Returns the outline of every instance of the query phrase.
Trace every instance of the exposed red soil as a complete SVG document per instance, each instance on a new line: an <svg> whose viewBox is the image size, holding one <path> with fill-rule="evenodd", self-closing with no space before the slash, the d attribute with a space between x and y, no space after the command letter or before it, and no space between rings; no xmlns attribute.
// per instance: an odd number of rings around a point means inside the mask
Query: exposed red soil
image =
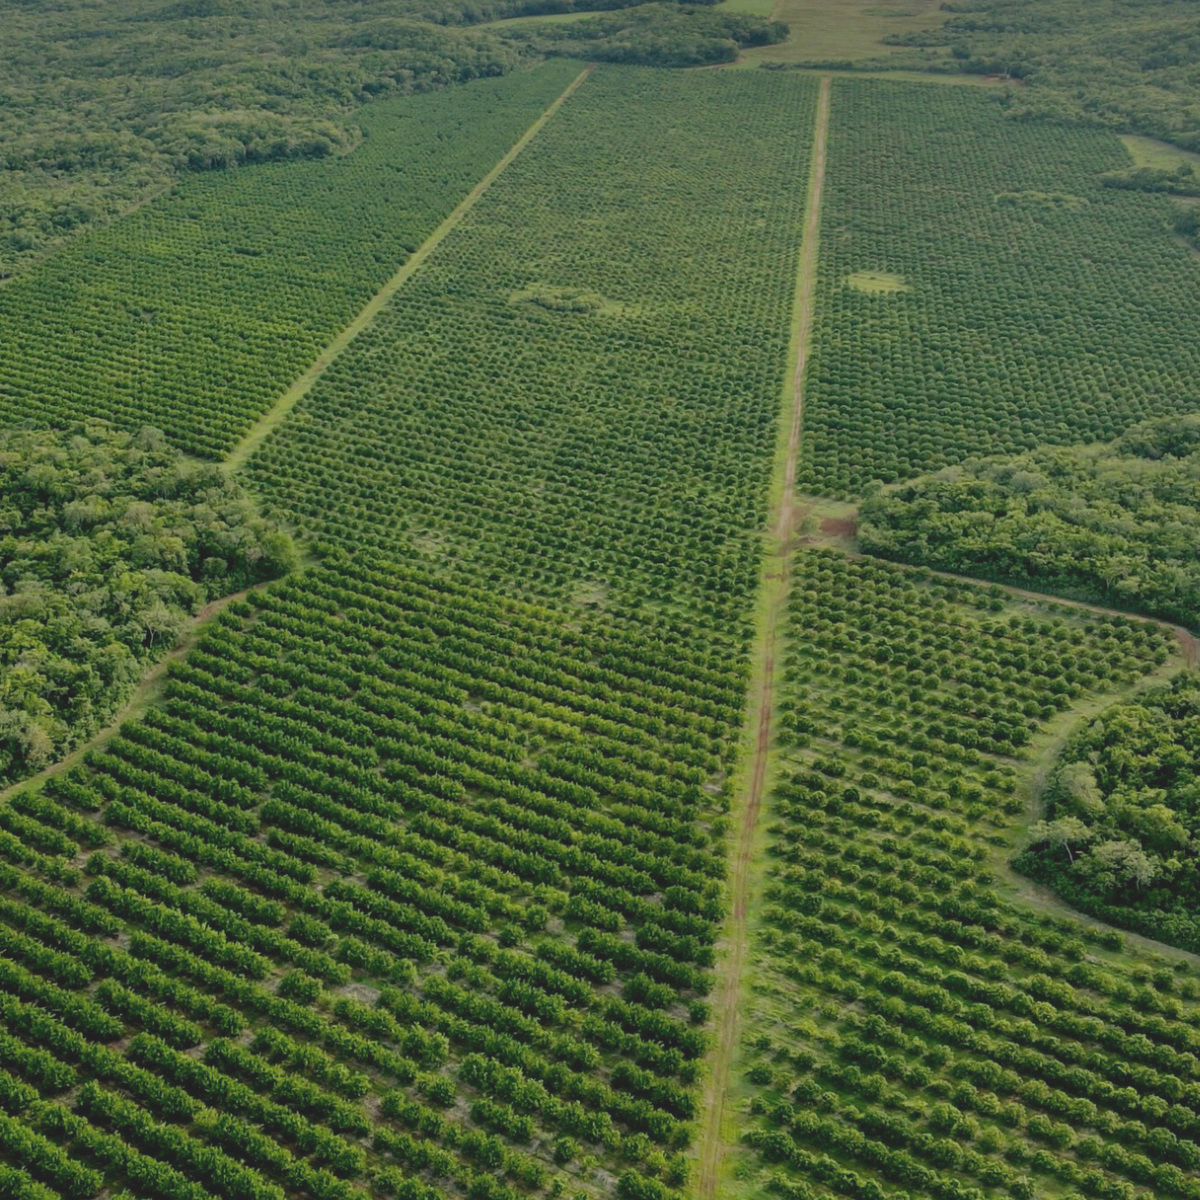
<svg viewBox="0 0 1200 1200"><path fill-rule="evenodd" d="M821 520L818 531L823 534L835 537L855 537L857 529L856 521L852 518L845 518L827 517Z"/></svg>

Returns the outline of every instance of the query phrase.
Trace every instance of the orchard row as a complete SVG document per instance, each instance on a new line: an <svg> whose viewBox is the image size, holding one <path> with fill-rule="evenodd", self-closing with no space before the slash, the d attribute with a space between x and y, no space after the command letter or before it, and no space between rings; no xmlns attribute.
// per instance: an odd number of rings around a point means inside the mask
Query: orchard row
<svg viewBox="0 0 1200 1200"><path fill-rule="evenodd" d="M433 94L382 101L361 111L363 142L347 156L266 165L194 177L126 218L75 240L28 276L0 290L0 421L66 424L94 416L131 430L148 423L162 429L179 449L220 458L294 380L576 75L579 67L558 63Z"/></svg>
<svg viewBox="0 0 1200 1200"><path fill-rule="evenodd" d="M484 1197L603 1194L614 1176L627 1196L665 1197L684 1180L724 869L721 813L744 680L736 670L715 671L677 640L602 628L570 629L552 614L362 559L334 562L228 611L170 679L163 702L69 772L2 809L0 1104L38 1140L22 1164L29 1180L76 1198L118 1182L140 1195L319 1196ZM130 1159L95 1146L115 1136Z"/></svg>
<svg viewBox="0 0 1200 1200"><path fill-rule="evenodd" d="M895 481L982 454L1012 453L1048 442L1061 444L1109 439L1141 419L1194 408L1193 381L1200 366L1200 347L1193 333L1200 315L1200 266L1170 235L1171 205L1162 197L1101 187L1100 174L1129 165L1127 154L1113 135L1082 127L1008 120L1003 105L1007 92L841 79L834 84L827 187L822 222L820 280L805 416L803 489L819 494L855 496L872 480Z"/></svg>
<svg viewBox="0 0 1200 1200"><path fill-rule="evenodd" d="M1052 1192L1110 1200L1200 1196L1200 991L1190 975L1126 965L1108 954L1121 941L1008 904L997 887L996 864L1007 853L1008 829L1027 803L1021 791L1024 749L1060 712L1129 683L1168 658L1172 639L1154 626L1008 602L995 589L945 583L926 573L809 551L796 560L782 724L787 765L770 807L770 866L756 948L761 967L745 1048L747 1081L756 1087L740 1170L773 1194L804 1199L831 1196L881 1199L900 1187L910 1196L971 1200L999 1194L1022 1200Z"/></svg>
<svg viewBox="0 0 1200 1200"><path fill-rule="evenodd" d="M536 137L373 324L326 373L247 468L271 507L314 539L396 553L416 551L467 577L539 598L590 599L619 611L683 613L739 642L757 571L760 532L785 359L815 87L807 78L730 72L685 76L653 71L605 70L594 74Z"/></svg>

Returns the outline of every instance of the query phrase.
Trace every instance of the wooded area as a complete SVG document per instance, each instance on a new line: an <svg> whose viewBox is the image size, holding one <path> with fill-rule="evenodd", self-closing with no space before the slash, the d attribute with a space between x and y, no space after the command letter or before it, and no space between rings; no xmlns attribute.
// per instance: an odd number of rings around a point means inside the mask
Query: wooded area
<svg viewBox="0 0 1200 1200"><path fill-rule="evenodd" d="M1159 616L1194 627L1200 624L1200 414L1143 423L1109 444L1078 447L1044 447L1013 458L976 459L892 489L878 489L861 507L858 533L863 549L878 555Z"/></svg>
<svg viewBox="0 0 1200 1200"><path fill-rule="evenodd" d="M217 466L186 460L150 427L130 436L92 422L64 432L27 430L0 433L0 781L14 779L58 756L98 727L135 685L148 663L172 647L187 620L205 601L288 572L298 557L289 537L263 521L240 488Z"/></svg>

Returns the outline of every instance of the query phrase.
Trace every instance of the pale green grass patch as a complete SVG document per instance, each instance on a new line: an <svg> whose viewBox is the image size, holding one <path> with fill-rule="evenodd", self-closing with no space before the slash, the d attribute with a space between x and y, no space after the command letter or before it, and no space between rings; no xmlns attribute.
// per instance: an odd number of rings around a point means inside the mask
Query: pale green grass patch
<svg viewBox="0 0 1200 1200"><path fill-rule="evenodd" d="M1174 172L1182 166L1190 166L1200 172L1200 153L1189 152L1165 142L1153 138L1136 135L1121 135L1120 140L1130 154L1135 167L1169 171Z"/></svg>
<svg viewBox="0 0 1200 1200"><path fill-rule="evenodd" d="M537 282L511 293L508 298L511 304L533 306L549 312L589 315L600 313L621 313L622 306L593 291L583 288L548 284Z"/></svg>
<svg viewBox="0 0 1200 1200"><path fill-rule="evenodd" d="M736 11L760 13L788 23L791 33L783 44L751 48L740 57L744 63L785 62L849 63L896 53L912 54L911 48L885 46L881 39L888 35L937 28L949 15L941 9L941 0L774 0L773 6L766 0L724 0L724 6Z"/></svg>
<svg viewBox="0 0 1200 1200"><path fill-rule="evenodd" d="M902 293L910 291L910 287L906 284L902 275L883 271L862 270L854 272L846 277L846 285L857 291L871 295L884 295Z"/></svg>

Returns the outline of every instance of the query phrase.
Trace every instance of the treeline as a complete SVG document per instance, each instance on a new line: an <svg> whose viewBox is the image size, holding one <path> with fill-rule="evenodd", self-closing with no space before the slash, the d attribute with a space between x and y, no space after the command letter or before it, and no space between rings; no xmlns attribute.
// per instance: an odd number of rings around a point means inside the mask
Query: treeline
<svg viewBox="0 0 1200 1200"><path fill-rule="evenodd" d="M437 24L476 24L518 17L552 15L582 12L603 12L641 6L641 0L411 0L413 14L423 20ZM715 4L720 0L692 0L696 4Z"/></svg>
<svg viewBox="0 0 1200 1200"><path fill-rule="evenodd" d="M877 490L861 506L859 536L863 548L873 554L1133 610L1194 626L1200 622L1200 414L1160 419L1138 425L1113 442L1101 446L1041 448L1015 457L973 460L890 490Z"/></svg>
<svg viewBox="0 0 1200 1200"><path fill-rule="evenodd" d="M957 0L942 6L954 13L941 28L884 38L891 45L912 45L921 64L928 67L930 50L948 55L940 64L971 73L1004 75L1028 83L1009 97L1011 114L1025 118L1050 118L1101 124L1114 129L1147 133L1189 149L1200 149L1200 14L1195 5L1169 0L1141 0L1135 5L1118 0Z"/></svg>
<svg viewBox="0 0 1200 1200"><path fill-rule="evenodd" d="M1171 195L1192 197L1200 195L1200 180L1196 177L1194 169L1190 164L1182 163L1174 170L1145 166L1103 173L1099 178L1100 184L1105 187Z"/></svg>
<svg viewBox="0 0 1200 1200"><path fill-rule="evenodd" d="M77 230L117 214L185 172L340 153L354 146L359 134L352 110L378 97L400 95L509 72L547 53L574 54L593 59L680 67L732 59L739 47L779 39L787 32L775 23L739 14L698 14L697 4L637 4L637 0L408 0L395 4L374 0L348 6L328 0L291 0L283 6L213 0L116 0L101 7L30 0L5 13L6 56L0 67L0 280ZM485 22L516 16L632 7L636 10L627 20L589 22L543 30L479 28Z"/></svg>
<svg viewBox="0 0 1200 1200"><path fill-rule="evenodd" d="M92 422L68 431L23 430L0 433L0 780L10 780L34 770L95 730L135 685L147 663L173 645L186 621L207 600L285 573L297 560L291 539L262 520L238 486L216 466L186 460L151 428L130 436Z"/></svg>
<svg viewBox="0 0 1200 1200"><path fill-rule="evenodd" d="M742 48L777 43L788 37L788 25L746 13L715 11L708 7L670 3L643 4L623 11L567 23L549 23L527 27L518 34L540 52L601 61L665 67L683 67L733 62Z"/></svg>
<svg viewBox="0 0 1200 1200"><path fill-rule="evenodd" d="M380 96L402 94L511 71L529 57L524 47L483 30L431 26L374 1L345 7L326 0L293 0L284 6L201 1L165 5L159 0L120 0L100 7L32 0L5 12L6 54L0 76L0 278L78 228L114 215L185 171L336 153L353 145L358 135L351 114L356 106Z"/></svg>
<svg viewBox="0 0 1200 1200"><path fill-rule="evenodd" d="M1195 851L1200 815L1200 679L1184 673L1167 686L1108 709L1072 738L1047 790L1045 819L1032 828L1033 845L1016 860L1017 868L1054 889L1076 907L1109 921L1192 951L1200 951L1200 858Z"/></svg>

